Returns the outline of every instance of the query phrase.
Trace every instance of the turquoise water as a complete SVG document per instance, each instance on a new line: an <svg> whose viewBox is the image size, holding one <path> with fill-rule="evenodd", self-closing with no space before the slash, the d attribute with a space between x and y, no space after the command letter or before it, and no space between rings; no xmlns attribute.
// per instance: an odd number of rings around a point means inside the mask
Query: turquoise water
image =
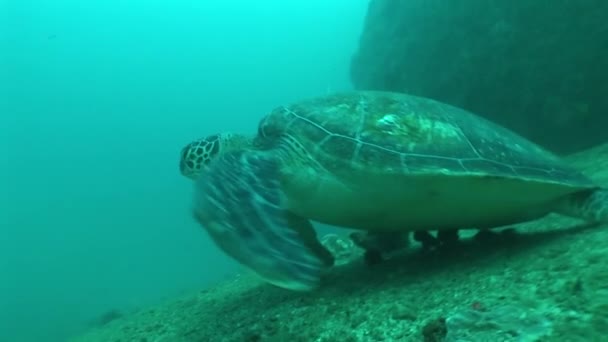
<svg viewBox="0 0 608 342"><path fill-rule="evenodd" d="M85 328L100 315L112 309L129 310L220 281L239 268L219 251L189 215L191 184L178 173L179 149L191 140L220 130L254 132L259 118L276 105L306 97L351 87L348 77L350 57L356 48L368 0L228 1L160 1L0 0L0 341L61 341Z"/></svg>

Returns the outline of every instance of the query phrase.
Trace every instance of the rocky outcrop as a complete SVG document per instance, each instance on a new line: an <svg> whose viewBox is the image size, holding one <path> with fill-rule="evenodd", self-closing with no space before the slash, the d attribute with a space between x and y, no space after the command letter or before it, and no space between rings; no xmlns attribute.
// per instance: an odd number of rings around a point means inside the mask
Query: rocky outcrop
<svg viewBox="0 0 608 342"><path fill-rule="evenodd" d="M352 60L351 77L356 88L400 91L428 97L462 107L511 128L530 139L558 152L568 153L598 144L608 139L608 19L608 2L599 0L560 1L550 0L520 1L501 0L489 1L407 0L371 0L359 48Z"/></svg>

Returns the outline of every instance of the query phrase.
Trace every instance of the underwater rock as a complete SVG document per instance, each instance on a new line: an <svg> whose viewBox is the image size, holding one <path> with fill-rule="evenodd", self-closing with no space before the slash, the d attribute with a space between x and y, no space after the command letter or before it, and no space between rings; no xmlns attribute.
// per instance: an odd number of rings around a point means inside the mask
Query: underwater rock
<svg viewBox="0 0 608 342"><path fill-rule="evenodd" d="M608 20L608 2L593 0L567 1L540 0L536 1L521 1L371 0L359 48L352 60L351 79L357 89L373 89L399 91L429 97L467 109L512 129L533 141L561 153L569 153L604 142L608 125L608 98L604 95L608 86Z"/></svg>
<svg viewBox="0 0 608 342"><path fill-rule="evenodd" d="M335 265L337 266L347 264L360 257L362 253L358 251L353 242L348 237L335 234L325 234L321 239L321 244L327 248L335 258Z"/></svg>
<svg viewBox="0 0 608 342"><path fill-rule="evenodd" d="M382 233L378 234L371 232L356 231L348 235L353 243L364 251L364 259L367 265L375 265L400 253L410 245L409 237L409 233L398 232L394 233Z"/></svg>
<svg viewBox="0 0 608 342"><path fill-rule="evenodd" d="M479 341L517 341L521 342L528 341L535 341L544 336L549 335L552 331L552 323L543 313L516 306L504 305L489 309L471 308L458 311L448 317L445 321L447 332L444 342Z"/></svg>
<svg viewBox="0 0 608 342"><path fill-rule="evenodd" d="M447 334L447 329L444 317L429 321L422 329L423 342L444 342L445 338Z"/></svg>
<svg viewBox="0 0 608 342"><path fill-rule="evenodd" d="M124 316L123 312L117 309L111 309L103 313L92 322L92 325L95 326L100 327L105 325Z"/></svg>

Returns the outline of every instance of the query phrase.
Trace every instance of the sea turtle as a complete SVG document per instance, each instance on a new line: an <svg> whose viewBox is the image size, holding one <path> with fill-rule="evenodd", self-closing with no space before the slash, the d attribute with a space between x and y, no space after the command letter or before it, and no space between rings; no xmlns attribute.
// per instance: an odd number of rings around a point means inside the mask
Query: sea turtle
<svg viewBox="0 0 608 342"><path fill-rule="evenodd" d="M294 290L311 290L319 285L322 272L332 264L332 257L317 240L310 220L364 231L393 233L421 230L452 230L465 227L487 229L535 219L554 212L598 223L608 223L608 190L601 188L581 173L567 166L557 157L517 134L462 109L430 99L405 94L376 91L353 91L313 98L274 109L260 121L257 135L251 136L225 133L206 137L188 144L181 152L180 170L182 174L195 180L193 212L195 218L224 252L271 284Z"/></svg>

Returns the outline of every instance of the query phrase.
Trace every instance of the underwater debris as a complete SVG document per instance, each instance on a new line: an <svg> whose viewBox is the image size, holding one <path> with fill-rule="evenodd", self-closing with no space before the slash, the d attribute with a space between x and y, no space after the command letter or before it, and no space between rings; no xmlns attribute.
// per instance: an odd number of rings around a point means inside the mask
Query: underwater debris
<svg viewBox="0 0 608 342"><path fill-rule="evenodd" d="M505 305L487 309L476 306L463 310L458 311L447 317L445 321L447 332L444 342L489 341L522 342L533 342L544 336L549 335L552 331L552 322L543 314L534 310L512 305Z"/></svg>

